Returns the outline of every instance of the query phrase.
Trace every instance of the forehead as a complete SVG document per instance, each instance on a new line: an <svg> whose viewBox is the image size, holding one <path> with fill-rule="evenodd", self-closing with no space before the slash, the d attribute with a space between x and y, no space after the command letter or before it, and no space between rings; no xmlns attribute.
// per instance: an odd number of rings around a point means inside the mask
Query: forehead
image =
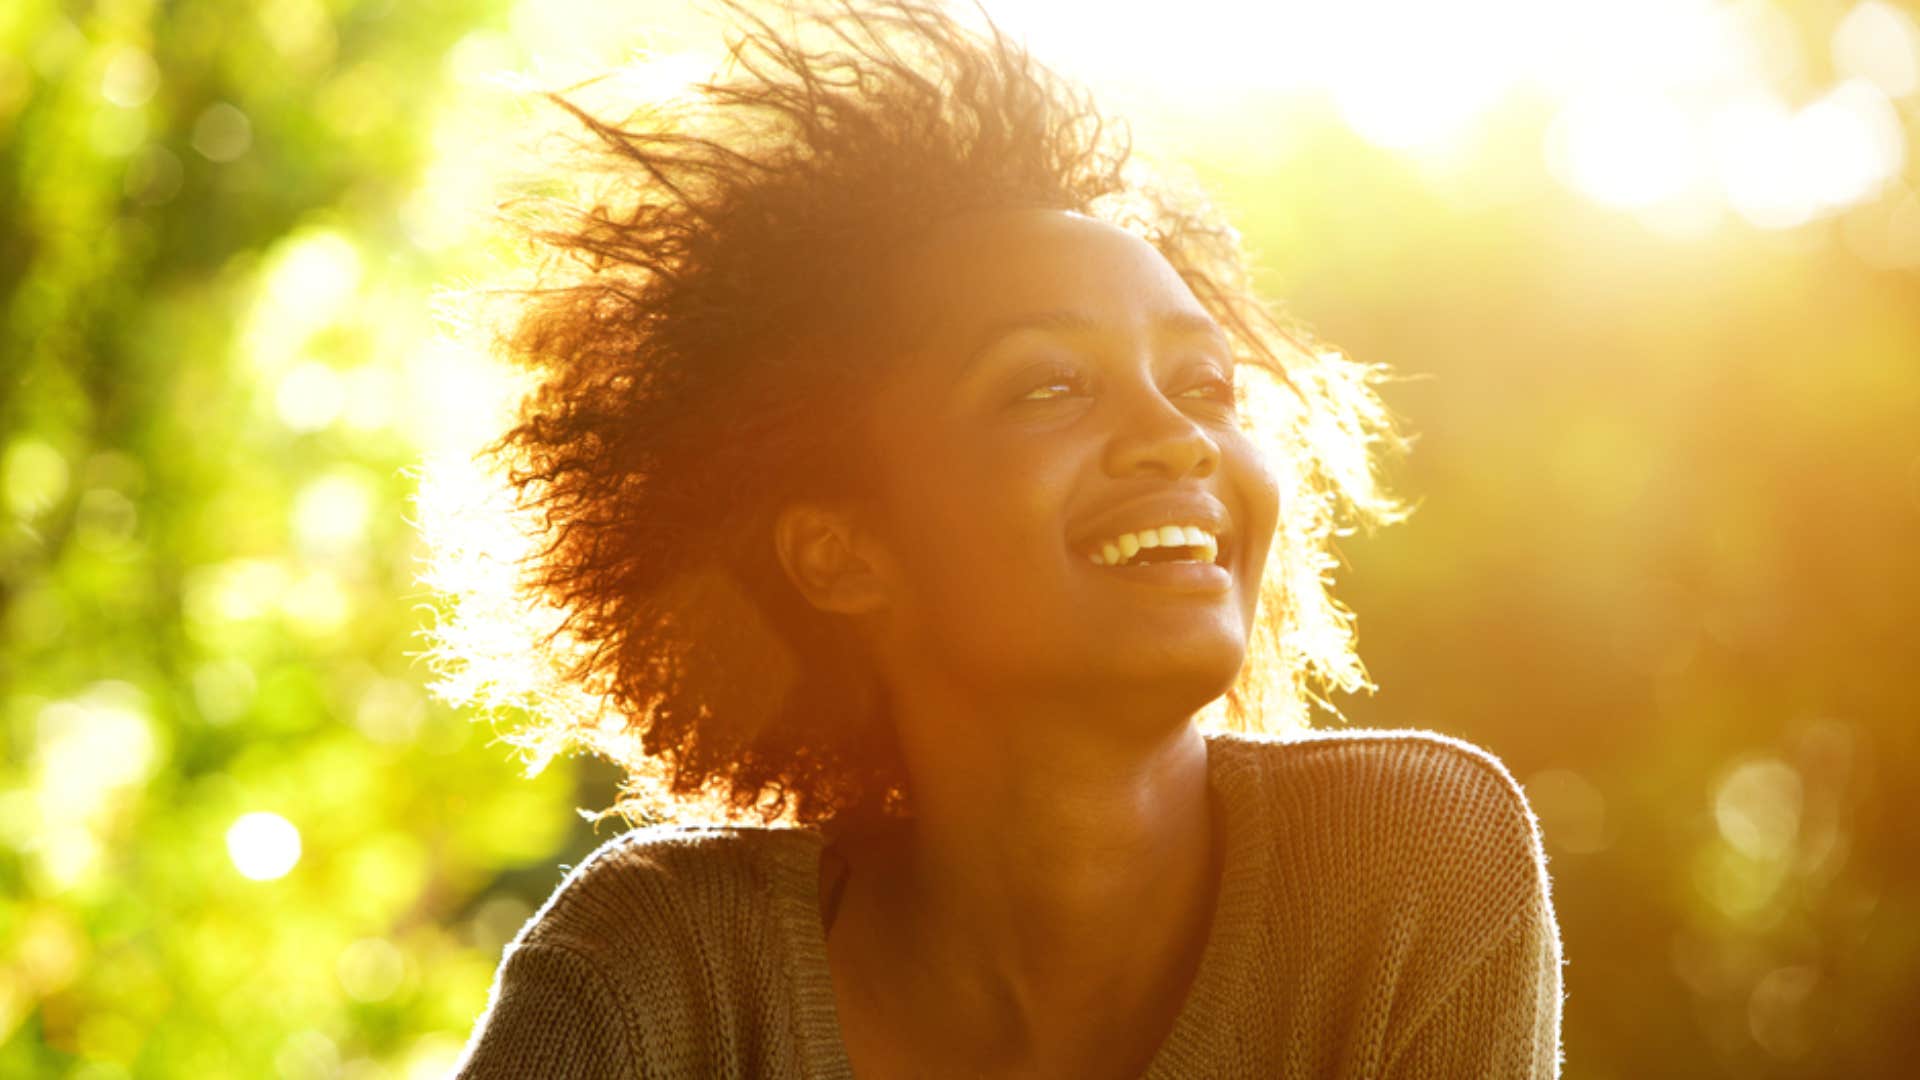
<svg viewBox="0 0 1920 1080"><path fill-rule="evenodd" d="M1071 312L1117 330L1170 315L1207 313L1171 265L1152 245L1116 226L1066 211L1021 209L976 212L942 221L903 262L895 286L908 319L934 335L933 346L967 330L1033 312Z"/></svg>

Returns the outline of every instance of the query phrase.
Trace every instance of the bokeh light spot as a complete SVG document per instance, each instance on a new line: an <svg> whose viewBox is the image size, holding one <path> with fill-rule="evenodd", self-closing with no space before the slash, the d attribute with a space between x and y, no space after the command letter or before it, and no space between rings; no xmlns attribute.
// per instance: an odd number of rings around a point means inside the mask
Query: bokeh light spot
<svg viewBox="0 0 1920 1080"><path fill-rule="evenodd" d="M100 88L101 96L114 105L130 109L145 105L153 96L159 86L160 72L152 58L144 51L134 45L119 45L107 57L102 74Z"/></svg>
<svg viewBox="0 0 1920 1080"><path fill-rule="evenodd" d="M289 1035L281 1044L274 1058L276 1073L288 1080L321 1080L341 1075L341 1061L338 1046L325 1033L314 1030L303 1030Z"/></svg>
<svg viewBox="0 0 1920 1080"><path fill-rule="evenodd" d="M1811 1030L1806 1008L1820 980L1819 972L1810 966L1793 965L1773 969L1758 981L1749 997L1748 1010L1749 1030L1756 1043L1777 1059L1792 1060L1804 1056L1811 1047Z"/></svg>
<svg viewBox="0 0 1920 1080"><path fill-rule="evenodd" d="M303 358L301 354L314 334L336 322L359 291L363 273L362 255L352 239L336 229L319 227L298 230L273 248L267 259L256 301L251 309L243 336L245 350L255 369L268 374L282 371Z"/></svg>
<svg viewBox="0 0 1920 1080"><path fill-rule="evenodd" d="M352 943L343 950L336 965L336 974L344 991L353 1000L365 1003L372 1003L387 1000L398 990L406 973L404 955L393 944L382 938L366 938Z"/></svg>
<svg viewBox="0 0 1920 1080"><path fill-rule="evenodd" d="M300 832L291 822L276 813L260 811L244 814L233 823L225 836L230 859L238 872L249 880L268 881L284 877L297 865L303 853Z"/></svg>
<svg viewBox="0 0 1920 1080"><path fill-rule="evenodd" d="M203 718L213 725L224 725L238 719L251 704L257 688L257 679L251 667L236 658L227 657L203 663L196 668L190 678L193 696Z"/></svg>
<svg viewBox="0 0 1920 1080"><path fill-rule="evenodd" d="M1575 101L1563 110L1548 136L1549 163L1564 182L1603 205L1619 208L1638 208L1682 193L1698 180L1705 167L1695 149L1699 141L1689 119L1673 101L1651 94L1609 93L1592 95Z"/></svg>
<svg viewBox="0 0 1920 1080"><path fill-rule="evenodd" d="M1729 845L1747 857L1768 862L1786 859L1799 833L1803 793L1800 775L1790 766L1772 758L1741 763L1729 772L1719 786L1714 801L1714 815L1720 833Z"/></svg>
<svg viewBox="0 0 1920 1080"><path fill-rule="evenodd" d="M294 627L310 635L323 638L337 634L346 628L353 614L355 605L346 583L340 576L324 569L314 568L293 578L280 596L280 612Z"/></svg>
<svg viewBox="0 0 1920 1080"><path fill-rule="evenodd" d="M80 697L47 705L37 716L37 788L48 823L85 822L102 812L115 792L143 782L155 767L158 751L153 723L147 714L144 695L129 683L109 681L97 684Z"/></svg>
<svg viewBox="0 0 1920 1080"><path fill-rule="evenodd" d="M398 679L378 678L371 681L361 695L354 712L355 725L370 739L379 743L394 745L409 743L417 738L427 718L426 704L419 691L413 684Z"/></svg>
<svg viewBox="0 0 1920 1080"><path fill-rule="evenodd" d="M304 361L291 368L276 384L274 396L276 413L286 426L297 431L314 431L330 426L340 414L345 403L345 391L339 376L329 365L315 361Z"/></svg>
<svg viewBox="0 0 1920 1080"><path fill-rule="evenodd" d="M235 161L246 154L252 143L251 123L246 113L230 103L221 102L210 106L200 113L194 124L191 140L192 147L208 160L220 163Z"/></svg>
<svg viewBox="0 0 1920 1080"><path fill-rule="evenodd" d="M1828 206L1842 206L1872 196L1898 172L1905 158L1904 136L1898 114L1880 91L1865 80L1850 80L1800 111L1795 118L1800 148L1817 167L1811 173L1812 195Z"/></svg>
<svg viewBox="0 0 1920 1080"><path fill-rule="evenodd" d="M178 193L184 179L184 169L178 156L164 146L154 143L142 148L129 162L122 188L130 198L145 206L159 206L171 201Z"/></svg>
<svg viewBox="0 0 1920 1080"><path fill-rule="evenodd" d="M1831 49L1836 69L1844 75L1869 80L1890 97L1902 97L1920 90L1920 31L1909 14L1881 0L1867 0L1853 8L1837 25L1831 38Z"/></svg>
<svg viewBox="0 0 1920 1080"><path fill-rule="evenodd" d="M69 482L69 469L65 458L47 443L32 439L21 439L10 445L0 463L0 484L8 510L19 517L32 519L52 508L66 493Z"/></svg>
<svg viewBox="0 0 1920 1080"><path fill-rule="evenodd" d="M294 499L291 520L292 530L297 544L304 555L316 558L334 557L353 554L363 547L375 510L376 493L367 477L360 470L338 469L304 485Z"/></svg>

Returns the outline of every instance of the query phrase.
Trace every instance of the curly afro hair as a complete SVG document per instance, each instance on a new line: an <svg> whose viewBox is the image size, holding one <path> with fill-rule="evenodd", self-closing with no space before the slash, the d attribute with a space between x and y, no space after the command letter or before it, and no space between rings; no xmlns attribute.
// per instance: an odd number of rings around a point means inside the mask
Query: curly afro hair
<svg viewBox="0 0 1920 1080"><path fill-rule="evenodd" d="M617 761L629 774L620 808L638 820L711 816L815 823L907 812L910 797L881 686L847 626L807 605L780 571L770 535L774 512L790 498L859 491L864 453L853 436L862 387L900 338L883 299L888 264L939 219L980 209L1053 208L1109 221L1151 242L1228 332L1243 374L1242 421L1269 446L1284 500L1250 654L1236 685L1207 711L1212 723L1257 731L1300 727L1331 690L1371 689L1353 649L1351 614L1329 595L1333 536L1405 513L1378 483L1376 451L1405 446L1373 388L1385 373L1318 347L1253 295L1239 237L1197 193L1147 173L1133 158L1126 129L1101 117L1085 92L1043 68L987 18L974 27L935 3L910 0L783 5L774 22L734 0L717 0L737 27L721 70L680 97L614 116L578 105L578 91L547 96L578 123L580 157L554 173L574 194L540 199L522 222L541 256L534 286L518 290L497 344L529 380L515 423L487 452L529 543L516 580L521 607L479 604L439 579L454 599L434 643L444 694L461 702L514 707L516 737L544 751L583 748ZM510 659L539 677L505 680L489 669Z"/></svg>

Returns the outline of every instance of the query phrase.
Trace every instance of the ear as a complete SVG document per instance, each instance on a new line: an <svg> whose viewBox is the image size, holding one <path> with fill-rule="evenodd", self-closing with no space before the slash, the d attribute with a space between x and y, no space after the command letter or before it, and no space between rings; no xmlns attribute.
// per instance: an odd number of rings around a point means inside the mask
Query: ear
<svg viewBox="0 0 1920 1080"><path fill-rule="evenodd" d="M871 613L887 606L888 596L877 555L847 511L809 503L793 503L779 510L772 529L776 551L785 573L810 604L823 611L851 615Z"/></svg>

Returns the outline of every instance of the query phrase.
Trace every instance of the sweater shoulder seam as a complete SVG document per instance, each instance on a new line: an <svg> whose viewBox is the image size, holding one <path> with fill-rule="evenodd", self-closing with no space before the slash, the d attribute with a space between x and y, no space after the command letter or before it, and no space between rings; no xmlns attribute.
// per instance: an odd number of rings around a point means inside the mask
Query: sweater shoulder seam
<svg viewBox="0 0 1920 1080"><path fill-rule="evenodd" d="M617 992L618 982L602 970L598 962L587 953L571 945L555 941L520 943L512 947L514 956L526 951L547 952L563 956L582 973L597 995L604 997L620 1021L627 1059L640 1061L643 1047L639 1037L641 1026L630 1008L625 996Z"/></svg>
<svg viewBox="0 0 1920 1080"><path fill-rule="evenodd" d="M1415 1015L1404 1029L1405 1033L1395 1044L1382 1061L1383 1073L1390 1075L1395 1064L1432 1020L1461 992L1473 975L1487 965L1513 934L1524 936L1536 904L1530 899L1520 904L1502 920L1495 932L1488 934L1471 959L1461 965L1432 996L1431 1000ZM1550 922L1542 933L1551 937L1554 933Z"/></svg>

